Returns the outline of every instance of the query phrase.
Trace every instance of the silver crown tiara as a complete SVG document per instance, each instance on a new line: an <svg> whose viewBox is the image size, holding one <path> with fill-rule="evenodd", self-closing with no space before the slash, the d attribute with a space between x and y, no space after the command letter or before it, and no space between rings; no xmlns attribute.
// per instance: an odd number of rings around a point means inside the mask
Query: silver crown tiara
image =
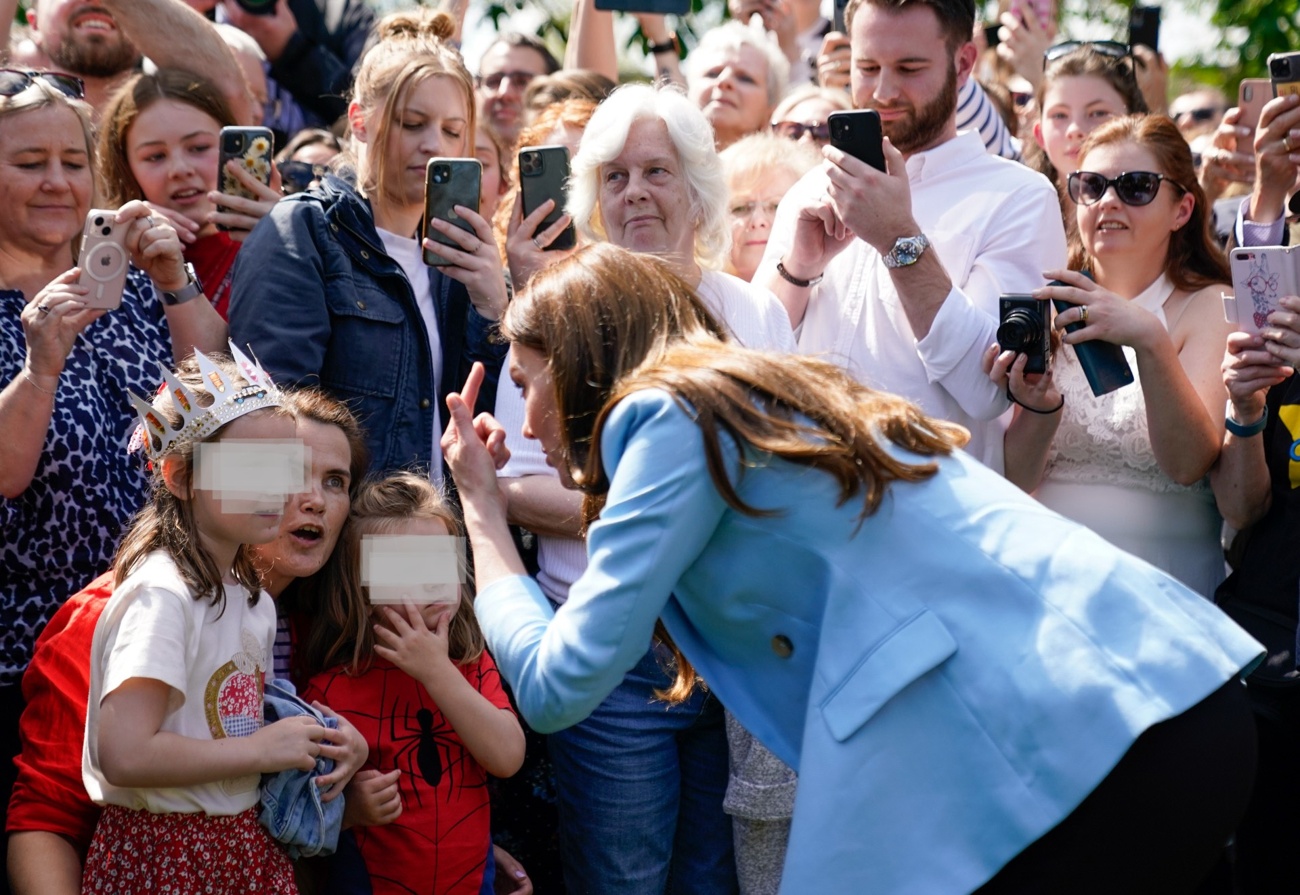
<svg viewBox="0 0 1300 895"><path fill-rule="evenodd" d="M215 399L209 407L201 407L193 393L174 375L160 364L165 384L159 391L168 391L183 421L179 429L171 429L149 401L129 392L129 397L141 420L131 440L130 451L142 446L151 461L155 461L183 443L201 441L228 423L258 409L282 406L282 394L265 371L230 342L229 347L237 367L249 384L240 388L216 365L197 349L194 353L206 391Z"/></svg>

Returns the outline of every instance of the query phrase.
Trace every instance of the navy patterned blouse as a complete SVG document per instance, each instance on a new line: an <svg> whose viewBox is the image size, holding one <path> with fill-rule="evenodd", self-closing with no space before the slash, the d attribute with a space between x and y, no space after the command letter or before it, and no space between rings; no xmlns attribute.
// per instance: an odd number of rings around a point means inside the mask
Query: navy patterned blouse
<svg viewBox="0 0 1300 895"><path fill-rule="evenodd" d="M30 486L15 499L0 498L0 686L17 683L30 658L35 640L55 609L92 579L108 569L126 523L144 505L149 485L142 455L128 456L126 447L137 420L126 390L150 397L161 381L158 363L172 366L172 348L162 306L146 274L132 267L120 309L108 312L81 332L65 364L41 458ZM19 317L27 300L19 290L0 290L0 388L22 373L27 344Z"/></svg>

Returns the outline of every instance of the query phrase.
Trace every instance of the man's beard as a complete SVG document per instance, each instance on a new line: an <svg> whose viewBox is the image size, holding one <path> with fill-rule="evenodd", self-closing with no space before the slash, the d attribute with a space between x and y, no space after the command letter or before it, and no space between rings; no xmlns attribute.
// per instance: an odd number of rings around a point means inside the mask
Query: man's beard
<svg viewBox="0 0 1300 895"><path fill-rule="evenodd" d="M913 117L882 122L883 131L897 150L906 155L923 149L933 144L953 119L957 102L957 79L955 65L950 61L947 76L943 87L935 98L921 107L913 110Z"/></svg>
<svg viewBox="0 0 1300 895"><path fill-rule="evenodd" d="M61 70L74 75L93 78L109 78L134 68L140 59L140 53L119 33L107 40L87 39L72 33L66 34L56 50L46 52L50 59Z"/></svg>

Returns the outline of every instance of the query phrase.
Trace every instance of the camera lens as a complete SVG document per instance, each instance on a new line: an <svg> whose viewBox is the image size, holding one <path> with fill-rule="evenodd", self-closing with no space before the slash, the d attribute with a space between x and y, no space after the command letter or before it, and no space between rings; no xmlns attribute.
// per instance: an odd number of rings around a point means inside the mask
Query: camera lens
<svg viewBox="0 0 1300 895"><path fill-rule="evenodd" d="M106 237L111 235L112 231L111 227L104 226L101 231L102 235Z"/></svg>
<svg viewBox="0 0 1300 895"><path fill-rule="evenodd" d="M1042 318L1030 311L1020 307L1009 312L997 330L997 340L1002 349L1024 353L1032 352L1041 345L1043 326Z"/></svg>
<svg viewBox="0 0 1300 895"><path fill-rule="evenodd" d="M521 172L525 175L533 175L540 169L540 158L537 153L528 152L521 154L520 161Z"/></svg>
<svg viewBox="0 0 1300 895"><path fill-rule="evenodd" d="M96 227L102 226L104 223L104 218L101 216L97 216L93 222Z"/></svg>

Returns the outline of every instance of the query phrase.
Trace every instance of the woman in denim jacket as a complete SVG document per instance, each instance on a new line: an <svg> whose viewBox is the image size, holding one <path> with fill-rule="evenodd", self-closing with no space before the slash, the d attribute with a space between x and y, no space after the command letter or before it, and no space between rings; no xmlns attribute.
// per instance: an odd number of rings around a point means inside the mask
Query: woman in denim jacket
<svg viewBox="0 0 1300 895"><path fill-rule="evenodd" d="M230 315L232 339L239 345L249 344L279 382L320 386L352 407L361 419L377 472L406 466L427 468L436 481L441 475L441 409L448 387L463 380L475 360L483 362L489 373L481 408L491 410L504 349L488 338L507 301L504 275L489 224L472 209L462 209L473 234L438 221L434 224L462 248L436 247L452 263L440 268L425 267L417 234L423 212L426 161L434 157L472 157L475 120L472 80L458 53L446 41L453 27L450 18L424 10L390 15L379 24L378 41L361 62L349 111L356 182L331 176L318 188L281 202L247 238L235 268Z"/></svg>

